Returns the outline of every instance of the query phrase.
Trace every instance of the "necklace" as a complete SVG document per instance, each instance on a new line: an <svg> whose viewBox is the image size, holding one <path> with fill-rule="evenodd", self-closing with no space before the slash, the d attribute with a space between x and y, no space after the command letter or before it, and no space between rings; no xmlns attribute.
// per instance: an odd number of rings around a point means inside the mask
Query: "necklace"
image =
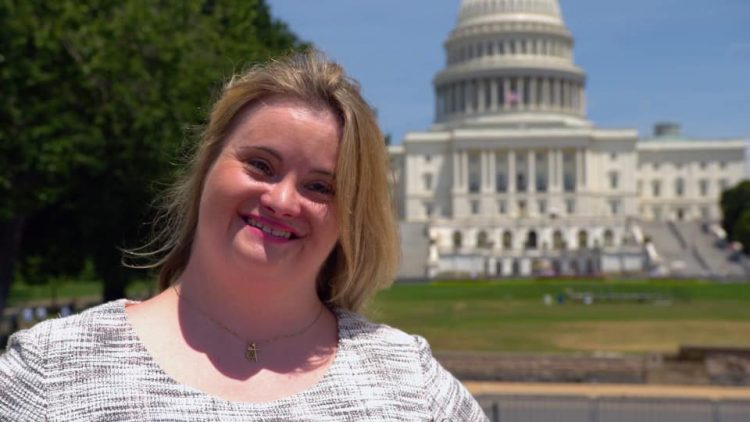
<svg viewBox="0 0 750 422"><path fill-rule="evenodd" d="M320 308L315 318L307 325L301 329L293 333L278 336L267 339L257 341L248 340L230 328L207 313L199 306L186 297L182 296L180 292L175 285L171 286L179 298L183 300L196 310L204 317L235 337L245 344L245 348L244 355L247 360L253 362L257 362L259 349L258 344L264 344L268 345L283 339L296 337L303 334L311 328L319 319L323 312L324 306L321 304Z"/></svg>

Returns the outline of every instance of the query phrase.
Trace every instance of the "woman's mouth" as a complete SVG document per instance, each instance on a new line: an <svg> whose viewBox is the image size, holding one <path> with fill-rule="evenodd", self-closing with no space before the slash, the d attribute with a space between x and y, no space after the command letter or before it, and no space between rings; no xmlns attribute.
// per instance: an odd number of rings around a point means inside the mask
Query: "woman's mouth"
<svg viewBox="0 0 750 422"><path fill-rule="evenodd" d="M291 231L282 229L277 226L272 225L261 221L251 216L243 216L242 218L244 222L248 225L256 228L268 235L281 239L290 240L299 238Z"/></svg>

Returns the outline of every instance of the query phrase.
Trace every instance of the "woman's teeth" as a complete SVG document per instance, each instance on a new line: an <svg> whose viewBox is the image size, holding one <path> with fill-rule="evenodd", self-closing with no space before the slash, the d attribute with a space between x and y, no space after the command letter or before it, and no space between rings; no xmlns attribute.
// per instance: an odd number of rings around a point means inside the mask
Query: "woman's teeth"
<svg viewBox="0 0 750 422"><path fill-rule="evenodd" d="M288 239L291 237L292 233L287 231L277 229L267 226L260 222L249 217L246 217L246 223L250 225L259 229L265 233L270 234L277 237Z"/></svg>

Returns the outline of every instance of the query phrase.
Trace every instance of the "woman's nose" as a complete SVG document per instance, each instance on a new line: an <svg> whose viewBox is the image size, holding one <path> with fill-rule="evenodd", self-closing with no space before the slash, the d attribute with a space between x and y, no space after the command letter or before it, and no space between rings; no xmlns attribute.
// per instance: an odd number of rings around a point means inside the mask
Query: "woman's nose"
<svg viewBox="0 0 750 422"><path fill-rule="evenodd" d="M290 217L298 215L300 211L300 203L298 193L296 188L296 184L292 177L286 177L268 185L268 189L261 196L261 205L267 210L278 216Z"/></svg>

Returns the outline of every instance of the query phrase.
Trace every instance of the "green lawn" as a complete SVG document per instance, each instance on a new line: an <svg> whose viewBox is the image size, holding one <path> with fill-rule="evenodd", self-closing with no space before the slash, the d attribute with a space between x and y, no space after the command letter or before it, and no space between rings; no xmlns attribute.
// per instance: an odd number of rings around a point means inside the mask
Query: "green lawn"
<svg viewBox="0 0 750 422"><path fill-rule="evenodd" d="M750 284L721 285L707 282L673 281L648 282L640 281L550 281L442 282L419 285L395 285L389 290L380 293L366 312L371 318L426 337L435 350L464 350L567 353L574 352L616 352L639 353L675 351L681 344L740 346L750 347ZM621 293L649 293L672 299L646 303L594 303L590 305L568 302L561 304L545 305L542 300L545 293L554 296L567 289L578 292Z"/></svg>
<svg viewBox="0 0 750 422"><path fill-rule="evenodd" d="M468 280L422 284L397 284L377 296L366 312L371 319L389 324L409 332L425 336L435 350L454 350L569 353L578 352L624 352L628 353L673 352L682 344L750 347L750 284L721 284L697 281L628 281L526 280L493 282ZM544 305L542 298L546 294L555 297L565 291L601 293L638 293L654 295L666 300L644 303L594 303L590 305L569 301L563 304ZM56 298L95 297L101 294L101 283L68 281L56 284ZM17 304L32 300L49 299L53 291L50 285L35 286L17 283L12 288L10 303ZM128 290L128 297L141 297L154 283L145 280L131 285Z"/></svg>
<svg viewBox="0 0 750 422"><path fill-rule="evenodd" d="M100 282L94 281L87 281L65 280L43 284L28 284L20 282L16 282L12 284L8 303L12 306L28 302L52 300L54 298L60 301L64 301L68 299L78 298L101 297L103 286ZM127 289L127 297L141 297L149 291L149 288L155 289L155 281L149 280L140 280L130 284Z"/></svg>

